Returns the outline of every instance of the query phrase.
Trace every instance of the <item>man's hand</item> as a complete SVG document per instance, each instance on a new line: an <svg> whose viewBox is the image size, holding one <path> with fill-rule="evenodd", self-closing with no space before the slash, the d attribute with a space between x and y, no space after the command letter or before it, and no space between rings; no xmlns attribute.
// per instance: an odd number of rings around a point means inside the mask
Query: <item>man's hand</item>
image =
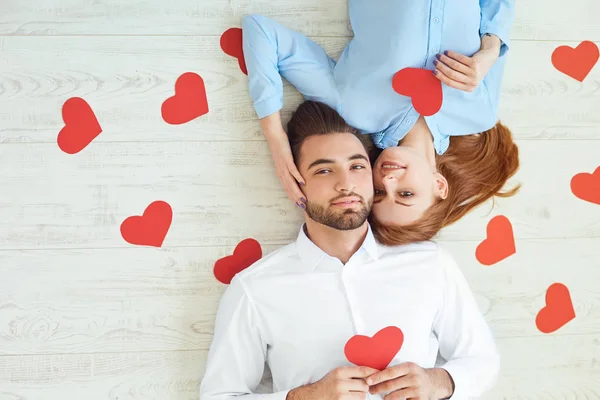
<svg viewBox="0 0 600 400"><path fill-rule="evenodd" d="M445 399L450 397L454 391L454 385L452 379L446 370L438 368L425 369L414 363L408 362L384 369L371 375L366 379L366 383L370 386L369 392L372 394L386 392L390 393L383 398L386 400L432 400Z"/></svg>
<svg viewBox="0 0 600 400"><path fill-rule="evenodd" d="M474 91L497 60L499 56L501 45L500 39L494 35L485 35L482 37L480 50L471 57L466 56L453 51L447 51L442 55L437 56L438 59L434 61L435 68L434 75L445 84L450 87L469 92Z"/></svg>
<svg viewBox="0 0 600 400"><path fill-rule="evenodd" d="M286 400L362 400L366 398L366 394L369 388L364 379L365 378L379 372L378 370L370 367L362 366L348 366L346 367L339 367L334 369L320 380L312 384L307 385L291 390L286 397Z"/></svg>

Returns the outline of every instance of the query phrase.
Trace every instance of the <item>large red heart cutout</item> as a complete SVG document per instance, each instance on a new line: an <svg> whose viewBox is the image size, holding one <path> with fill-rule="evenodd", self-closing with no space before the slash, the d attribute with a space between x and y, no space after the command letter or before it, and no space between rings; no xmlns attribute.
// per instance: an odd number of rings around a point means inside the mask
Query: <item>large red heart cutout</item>
<svg viewBox="0 0 600 400"><path fill-rule="evenodd" d="M585 173L576 174L571 180L570 185L572 193L577 197L585 201L597 204L600 204L600 167L597 167L593 174Z"/></svg>
<svg viewBox="0 0 600 400"><path fill-rule="evenodd" d="M225 284L230 284L231 281L236 274L247 268L262 257L262 250L260 244L254 239L249 238L244 240L243 240L236 246L232 255L217 260L214 266L214 274L217 280Z"/></svg>
<svg viewBox="0 0 600 400"><path fill-rule="evenodd" d="M230 28L224 32L221 36L220 41L220 45L223 51L227 54L238 59L238 63L241 70L244 74L248 74L245 62L245 59L243 51L243 33L242 29L238 28Z"/></svg>
<svg viewBox="0 0 600 400"><path fill-rule="evenodd" d="M78 97L74 97L67 100L62 107L62 117L65 125L60 131L57 138L57 142L60 149L66 153L70 154L74 154L79 152L89 145L102 131L102 129L90 105L83 99Z"/></svg>
<svg viewBox="0 0 600 400"><path fill-rule="evenodd" d="M202 77L195 73L188 72L181 75L177 80L175 86L175 95L169 98L163 102L161 110L164 121L174 125L186 123L207 113L209 109L205 85Z"/></svg>
<svg viewBox="0 0 600 400"><path fill-rule="evenodd" d="M349 361L358 366L367 366L378 370L382 370L386 368L400 350L404 341L404 336L402 330L395 326L389 326L376 333L372 338L367 336L360 335L356 335L349 339L345 346L344 351L346 357Z"/></svg>
<svg viewBox="0 0 600 400"><path fill-rule="evenodd" d="M597 45L593 42L589 41L583 41L575 48L570 47L565 45L557 47L552 54L552 63L557 70L580 82L584 80L600 58L600 52Z"/></svg>
<svg viewBox="0 0 600 400"><path fill-rule="evenodd" d="M172 209L170 205L163 201L155 201L146 208L142 216L132 216L125 219L121 225L120 229L123 239L129 243L136 245L145 245L157 247L161 247L167 233L170 227L172 219Z"/></svg>
<svg viewBox="0 0 600 400"><path fill-rule="evenodd" d="M438 112L442 106L443 96L441 82L433 75L433 71L419 68L404 68L396 73L393 78L392 83L393 89L398 93L412 98L412 103L416 111L423 116L430 116Z"/></svg>
<svg viewBox="0 0 600 400"><path fill-rule="evenodd" d="M550 333L556 331L575 318L576 315L574 309L568 288L564 285L559 283L555 283L547 289L545 298L546 306L540 310L536 318L536 327L543 333Z"/></svg>
<svg viewBox="0 0 600 400"><path fill-rule="evenodd" d="M491 219L487 226L487 238L476 248L476 257L479 262L485 265L491 265L501 261L510 256L516 253L516 248L512 226L508 218L500 215Z"/></svg>

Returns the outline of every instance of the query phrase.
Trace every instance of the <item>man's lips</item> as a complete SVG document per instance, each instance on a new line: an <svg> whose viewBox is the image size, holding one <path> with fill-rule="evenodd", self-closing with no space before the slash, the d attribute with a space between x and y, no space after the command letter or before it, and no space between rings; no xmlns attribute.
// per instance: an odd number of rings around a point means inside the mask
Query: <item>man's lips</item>
<svg viewBox="0 0 600 400"><path fill-rule="evenodd" d="M353 197L351 198L347 198L339 200L333 203L335 205L348 205L360 203L360 199L356 198L357 197Z"/></svg>

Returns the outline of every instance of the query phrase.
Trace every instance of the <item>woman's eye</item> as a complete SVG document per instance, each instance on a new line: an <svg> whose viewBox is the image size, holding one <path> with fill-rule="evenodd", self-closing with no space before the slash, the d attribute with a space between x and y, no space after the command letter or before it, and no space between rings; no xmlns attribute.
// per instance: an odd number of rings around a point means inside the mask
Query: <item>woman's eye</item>
<svg viewBox="0 0 600 400"><path fill-rule="evenodd" d="M402 191L401 193L400 191L400 196L403 197L412 197L413 195L413 193L409 191Z"/></svg>
<svg viewBox="0 0 600 400"><path fill-rule="evenodd" d="M384 194L383 190L377 189L375 189L374 192L374 194L378 195L382 195Z"/></svg>

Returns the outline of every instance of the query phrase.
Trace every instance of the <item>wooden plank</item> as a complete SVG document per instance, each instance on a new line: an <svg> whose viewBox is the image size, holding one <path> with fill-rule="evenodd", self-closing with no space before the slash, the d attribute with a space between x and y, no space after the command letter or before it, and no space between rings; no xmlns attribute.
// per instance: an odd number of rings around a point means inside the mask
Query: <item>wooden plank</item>
<svg viewBox="0 0 600 400"><path fill-rule="evenodd" d="M0 146L0 156L4 165L0 173L0 249L131 247L121 238L120 225L129 216L140 215L150 203L159 200L167 201L173 209L173 221L163 244L167 247L229 245L235 244L244 237L253 237L268 245L296 238L298 224L304 219L301 210L288 199L275 174L267 145L263 142L214 142L134 143L94 143L77 155L63 154L55 144L7 144ZM500 213L512 220L516 238L564 238L600 236L600 206L577 199L570 191L570 179L578 172L591 172L598 166L597 141L549 141L519 141L522 167L508 187L520 182L524 184L520 193L512 198L497 200L493 209L491 200L444 230L438 238L446 240L483 240L488 219Z"/></svg>
<svg viewBox="0 0 600 400"><path fill-rule="evenodd" d="M45 400L85 398L91 400L117 399L122 400L198 400L199 385L205 370L207 350L190 351L51 355L17 356L0 356L0 398L10 400ZM596 334L579 335L513 338L499 340L498 345L503 355L503 364L499 381L485 398L490 400L513 399L519 400L594 399L600 397L600 382L597 378L600 369L596 360L600 355L600 336ZM266 369L256 393L268 393L272 385L270 370Z"/></svg>
<svg viewBox="0 0 600 400"><path fill-rule="evenodd" d="M200 2L190 2L186 0L174 0L167 2L156 0L141 0L128 6L114 0L92 3L82 3L75 0L62 0L53 2L50 6L42 0L32 0L25 2L12 1L3 11L3 17L0 23L0 34L7 35L219 35L231 26L240 26L243 16L253 13L259 13L275 18L285 25L309 35L320 36L351 36L352 32L348 25L347 0L330 0L323 2L316 0L299 0L292 2L284 0L233 0L229 1L207 0ZM553 40L600 40L600 31L594 17L600 13L600 7L595 0L572 0L567 6L557 2L551 3L541 0L530 0L526 2L516 2L516 14L512 32L512 39Z"/></svg>
<svg viewBox="0 0 600 400"><path fill-rule="evenodd" d="M0 65L6 65L0 79L0 142L55 143L59 131L64 125L61 113L63 103L70 97L79 96L87 100L95 112L104 131L95 142L200 141L264 141L248 92L247 77L240 71L236 60L224 54L220 49L218 37L16 37L0 37ZM600 68L594 68L583 84L557 71L550 63L551 53L562 42L513 42L502 88L499 116L513 131L516 137L524 139L598 139L597 127L600 123L600 115L597 111L600 97L596 82L600 79ZM208 114L184 125L169 125L161 119L161 106L164 100L173 95L175 82L181 74L190 71L200 74L205 80L210 110ZM302 96L286 82L284 92L283 121L287 122L292 112L302 100ZM334 57L338 56L347 42L346 38L317 38L318 42Z"/></svg>
<svg viewBox="0 0 600 400"><path fill-rule="evenodd" d="M161 351L208 349L212 338L214 320L220 299L226 286L215 279L212 272L215 261L233 252L233 246L162 249L139 248L133 249L10 251L0 251L0 263L3 277L0 281L0 354L8 355L86 352ZM492 267L484 267L473 257L477 242L441 242L455 256L469 283L481 310L498 338L542 335L535 326L536 313L544 306L545 291L551 283L560 282L570 288L577 318L552 335L600 333L600 289L596 286L600 278L600 261L597 256L598 239L573 239L569 240L524 240L519 242L517 254ZM262 246L265 255L280 246Z"/></svg>

